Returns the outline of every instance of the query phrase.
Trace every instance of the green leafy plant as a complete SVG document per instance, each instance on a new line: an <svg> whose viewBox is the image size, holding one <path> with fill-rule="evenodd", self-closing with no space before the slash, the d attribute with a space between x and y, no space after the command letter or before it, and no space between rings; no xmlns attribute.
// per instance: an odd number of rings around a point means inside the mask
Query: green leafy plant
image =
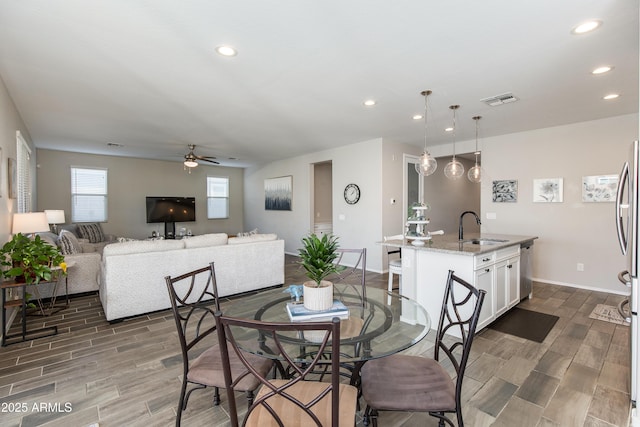
<svg viewBox="0 0 640 427"><path fill-rule="evenodd" d="M24 277L24 282L28 284L37 284L41 281L51 281L54 267L59 267L62 274L66 274L66 264L63 256L58 248L49 244L37 235L32 239L19 233L13 236L12 240L6 242L0 250L0 265L7 267L3 269L2 274L5 277L20 280Z"/></svg>
<svg viewBox="0 0 640 427"><path fill-rule="evenodd" d="M300 263L306 272L306 276L312 281L316 283L316 287L320 286L321 281L331 274L343 271L345 267L334 263L338 255L338 237L324 233L320 239L316 234L312 234L302 239L303 244L303 248L299 249Z"/></svg>

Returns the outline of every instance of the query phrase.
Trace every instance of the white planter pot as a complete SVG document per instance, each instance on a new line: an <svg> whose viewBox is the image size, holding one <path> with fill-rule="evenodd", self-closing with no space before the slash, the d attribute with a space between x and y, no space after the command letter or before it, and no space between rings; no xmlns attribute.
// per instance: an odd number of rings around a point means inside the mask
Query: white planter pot
<svg viewBox="0 0 640 427"><path fill-rule="evenodd" d="M319 287L316 286L315 282L310 281L303 284L303 297L304 307L310 310L318 311L327 310L331 308L333 304L333 284L328 281L321 281Z"/></svg>

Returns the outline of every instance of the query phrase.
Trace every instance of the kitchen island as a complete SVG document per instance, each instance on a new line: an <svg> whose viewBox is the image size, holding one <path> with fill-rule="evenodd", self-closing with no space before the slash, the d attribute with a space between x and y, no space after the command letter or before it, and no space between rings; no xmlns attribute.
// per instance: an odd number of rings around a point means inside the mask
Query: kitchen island
<svg viewBox="0 0 640 427"><path fill-rule="evenodd" d="M538 236L528 236L478 233L470 234L460 242L455 234L434 236L422 246L412 245L410 240L388 240L382 245L402 248L402 295L419 302L432 316L432 327L437 327L442 304L448 271L453 270L456 275L474 286L487 292L481 312L477 330L481 330L524 298L531 295L520 295L520 252L522 244L531 244Z"/></svg>

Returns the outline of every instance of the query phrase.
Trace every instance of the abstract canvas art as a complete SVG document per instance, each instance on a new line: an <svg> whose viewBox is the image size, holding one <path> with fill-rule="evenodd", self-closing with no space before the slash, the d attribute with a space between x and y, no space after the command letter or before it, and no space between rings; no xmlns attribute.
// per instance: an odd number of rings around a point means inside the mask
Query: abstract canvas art
<svg viewBox="0 0 640 427"><path fill-rule="evenodd" d="M265 210L292 210L292 176L284 176L281 177L265 179Z"/></svg>
<svg viewBox="0 0 640 427"><path fill-rule="evenodd" d="M513 202L517 202L517 180L497 180L493 182L493 202Z"/></svg>
<svg viewBox="0 0 640 427"><path fill-rule="evenodd" d="M559 203L563 201L563 178L547 178L545 179L533 179L533 202L544 203Z"/></svg>

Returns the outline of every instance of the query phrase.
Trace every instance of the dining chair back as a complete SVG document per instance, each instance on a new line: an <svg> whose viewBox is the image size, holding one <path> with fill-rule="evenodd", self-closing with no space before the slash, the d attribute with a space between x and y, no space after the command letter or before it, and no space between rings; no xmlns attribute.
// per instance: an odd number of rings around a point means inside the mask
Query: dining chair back
<svg viewBox="0 0 640 427"><path fill-rule="evenodd" d="M367 403L364 425L368 425L370 420L376 427L378 411L387 410L426 412L440 420L439 425L455 425L445 414L455 412L458 427L464 426L462 415L461 398L464 375L486 291L477 289L470 284L449 271L438 325L433 359L419 356L395 355L369 361L362 367L361 374L362 395ZM452 365L454 380L444 366ZM441 363L446 356L446 363Z"/></svg>
<svg viewBox="0 0 640 427"><path fill-rule="evenodd" d="M337 248L338 256L334 263L346 267L342 271L335 273L327 278L327 280L347 285L360 295L362 296L362 301L366 300L366 260L367 248L353 249L349 249Z"/></svg>
<svg viewBox="0 0 640 427"><path fill-rule="evenodd" d="M222 357L217 343L215 313L220 310L215 273L214 262L208 266L174 277L166 276L165 280L170 297L172 313L176 324L182 356L183 366L182 383L176 419L176 426L180 426L183 413L186 409L189 398L193 391L210 387L214 389L213 405L220 404L219 388L225 386ZM256 357L252 359L255 364L255 368L261 372L269 372L273 363L267 359ZM254 381L242 383L239 389L246 391L249 402L253 399L253 392L259 384ZM233 373L238 376L246 370L238 359L232 359ZM193 385L187 393L188 384Z"/></svg>
<svg viewBox="0 0 640 427"><path fill-rule="evenodd" d="M231 426L239 426L238 413L233 394L239 383L249 377L254 377L261 385L252 405L248 408L242 425L266 427L273 426L311 426L324 427L353 426L355 422L357 391L355 387L340 383L339 367L340 339L340 321L336 317L332 321L287 323L275 322L267 322L229 317L217 312L216 316L219 344L222 351L225 382L228 395ZM284 379L270 378L254 369L247 353L239 346L238 341L246 338L247 334L252 334L269 349L265 354L270 354L281 363L287 365L290 375ZM308 355L303 346L287 344L287 336L299 337L313 332L317 335L311 344L318 349L313 358L300 358L301 353ZM318 375L314 373L319 362L326 362L325 355L330 355L331 373L329 382L316 381ZM228 360L234 355L245 364L247 371L244 376L233 377Z"/></svg>

